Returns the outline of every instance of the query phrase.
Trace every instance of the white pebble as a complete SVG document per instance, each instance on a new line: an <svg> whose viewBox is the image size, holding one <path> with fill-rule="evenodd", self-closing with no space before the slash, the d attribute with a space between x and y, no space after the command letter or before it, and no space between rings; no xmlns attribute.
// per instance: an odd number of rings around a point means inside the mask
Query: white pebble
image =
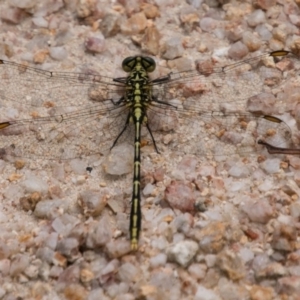
<svg viewBox="0 0 300 300"><path fill-rule="evenodd" d="M180 265L186 268L196 254L199 248L199 245L194 241L190 240L186 240L181 242L180 242L168 248L167 251L168 260L177 262Z"/></svg>
<svg viewBox="0 0 300 300"><path fill-rule="evenodd" d="M221 298L212 290L210 290L204 287L199 285L197 289L196 296L195 294L194 300L221 300Z"/></svg>
<svg viewBox="0 0 300 300"><path fill-rule="evenodd" d="M49 53L51 57L55 60L61 61L62 60L66 59L67 55L67 51L62 47L51 47Z"/></svg>

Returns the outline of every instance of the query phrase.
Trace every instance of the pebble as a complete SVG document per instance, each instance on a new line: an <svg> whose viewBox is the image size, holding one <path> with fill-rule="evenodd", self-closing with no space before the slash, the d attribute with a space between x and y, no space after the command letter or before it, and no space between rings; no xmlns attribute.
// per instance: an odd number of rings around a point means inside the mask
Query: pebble
<svg viewBox="0 0 300 300"><path fill-rule="evenodd" d="M250 172L248 166L240 162L238 162L230 168L228 172L228 174L234 177L239 178L245 178L249 176Z"/></svg>
<svg viewBox="0 0 300 300"><path fill-rule="evenodd" d="M182 181L172 181L170 185L166 187L165 194L165 199L168 203L173 209L178 209L183 212L190 212L194 211L195 207L195 198L194 189L191 183L185 183Z"/></svg>
<svg viewBox="0 0 300 300"><path fill-rule="evenodd" d="M108 197L107 193L104 191L99 192L97 191L87 190L80 193L79 194L78 199L78 203L82 210L84 215L96 217L100 215L105 207L107 203Z"/></svg>
<svg viewBox="0 0 300 300"><path fill-rule="evenodd" d="M125 262L119 267L118 271L118 275L121 281L126 282L130 282L134 280L139 278L140 269L136 266L133 264L129 262Z"/></svg>
<svg viewBox="0 0 300 300"><path fill-rule="evenodd" d="M228 224L227 224L223 222L213 222L200 229L196 229L193 233L193 235L198 242L199 240L199 243L200 249L206 253L218 253L223 247L225 243L225 233L227 229Z"/></svg>
<svg viewBox="0 0 300 300"><path fill-rule="evenodd" d="M197 243L191 240L186 240L184 241L178 242L178 243L174 245L169 247L166 251L167 257L168 257L168 261L174 261L180 265L181 266L185 268L187 267L194 257L199 249L199 247Z"/></svg>
<svg viewBox="0 0 300 300"><path fill-rule="evenodd" d="M89 225L88 233L86 239L86 246L91 249L98 248L104 246L105 246L111 241L112 237L112 229L106 216L103 216L99 221L95 221Z"/></svg>
<svg viewBox="0 0 300 300"><path fill-rule="evenodd" d="M87 300L100 300L98 299L105 300L110 300L104 293L102 288L96 288L92 290L91 290L88 296Z"/></svg>
<svg viewBox="0 0 300 300"><path fill-rule="evenodd" d="M272 287L268 287L256 285L253 285L251 288L250 293L251 299L258 300L271 300L275 298L275 291Z"/></svg>
<svg viewBox="0 0 300 300"><path fill-rule="evenodd" d="M259 201L252 200L254 201L249 201L242 206L242 209L247 215L251 221L256 222L263 224L266 224L273 216L274 210L273 212L273 207L269 204L268 200L262 199L257 200Z"/></svg>
<svg viewBox="0 0 300 300"><path fill-rule="evenodd" d="M261 24L256 27L256 29L262 40L263 41L268 41L272 38L272 34L270 30L265 24Z"/></svg>
<svg viewBox="0 0 300 300"><path fill-rule="evenodd" d="M138 13L134 14L127 20L126 24L124 24L121 27L122 32L128 34L137 34L142 32L146 29L147 23L147 19L143 11Z"/></svg>
<svg viewBox="0 0 300 300"><path fill-rule="evenodd" d="M171 60L182 56L184 52L181 39L178 37L172 37L165 41L163 48L164 49L163 54L162 53L163 58Z"/></svg>
<svg viewBox="0 0 300 300"><path fill-rule="evenodd" d="M242 38L243 44L245 44L250 52L252 52L260 49L262 43L261 42L260 38L256 35L248 31L244 33Z"/></svg>
<svg viewBox="0 0 300 300"><path fill-rule="evenodd" d="M236 60L240 60L248 54L248 49L241 41L235 42L237 43L232 44L228 51L228 56L233 59Z"/></svg>
<svg viewBox="0 0 300 300"><path fill-rule="evenodd" d="M67 209L68 205L65 201L57 199L55 200L43 200L37 203L34 211L34 215L38 218L42 218L53 219L56 217L61 215L63 211Z"/></svg>
<svg viewBox="0 0 300 300"><path fill-rule="evenodd" d="M96 53L102 53L106 48L105 40L104 36L97 35L97 36L90 37L86 39L85 44L86 49L91 52Z"/></svg>
<svg viewBox="0 0 300 300"><path fill-rule="evenodd" d="M160 266L165 266L165 265L167 261L167 255L163 253L161 253L157 255L152 257L150 260L150 265L152 269L156 268Z"/></svg>
<svg viewBox="0 0 300 300"><path fill-rule="evenodd" d="M65 48L63 47L50 47L49 50L49 55L55 60L61 61L66 59L68 54Z"/></svg>
<svg viewBox="0 0 300 300"><path fill-rule="evenodd" d="M130 244L128 241L120 240L116 240L114 241L110 241L110 242L106 244L107 251L111 258L118 258L123 256L127 254L131 251Z"/></svg>
<svg viewBox="0 0 300 300"><path fill-rule="evenodd" d="M212 32L217 26L217 21L213 19L208 17L205 17L200 20L200 27L203 31L208 32Z"/></svg>
<svg viewBox="0 0 300 300"><path fill-rule="evenodd" d="M0 298L3 298L4 297L6 293L5 289L4 289L0 287Z"/></svg>
<svg viewBox="0 0 300 300"><path fill-rule="evenodd" d="M241 279L245 277L245 266L240 256L233 252L234 251L225 250L217 255L216 265L220 268L219 269L226 273L229 279L233 281L236 281Z"/></svg>
<svg viewBox="0 0 300 300"><path fill-rule="evenodd" d="M140 42L142 50L152 55L157 55L159 54L160 46L160 40L161 38L159 30L154 26L150 26L152 27L147 27L145 30L145 35L144 33L143 37Z"/></svg>
<svg viewBox="0 0 300 300"><path fill-rule="evenodd" d="M48 25L48 21L45 18L41 17L35 17L37 18L33 18L32 21L34 25L38 27L47 28L49 24Z"/></svg>
<svg viewBox="0 0 300 300"><path fill-rule="evenodd" d="M255 273L255 276L260 280L264 279L265 278L272 278L276 277L277 278L282 277L287 275L288 273L287 269L279 263L273 262L274 263L270 263L266 266Z"/></svg>
<svg viewBox="0 0 300 300"><path fill-rule="evenodd" d="M201 285L198 285L197 288L196 293L194 299L195 300L220 300L223 299L219 297L215 292L210 289L208 289L205 287Z"/></svg>
<svg viewBox="0 0 300 300"><path fill-rule="evenodd" d="M251 14L248 16L247 21L250 27L255 27L260 24L262 24L266 22L265 16L265 12L264 14L263 10L257 9L259 10L256 10Z"/></svg>
<svg viewBox="0 0 300 300"><path fill-rule="evenodd" d="M276 106L276 99L274 95L270 93L261 93L259 94L249 98L247 101L247 110L251 112L256 113L263 115L270 115L274 114L275 104Z"/></svg>
<svg viewBox="0 0 300 300"><path fill-rule="evenodd" d="M107 174L112 175L121 175L126 174L132 172L133 168L133 157L134 149L132 145L126 144L121 144L123 145L118 145L113 148L110 152L107 159L103 164L104 169Z"/></svg>
<svg viewBox="0 0 300 300"><path fill-rule="evenodd" d="M17 8L5 8L7 9L2 9L0 16L0 17L3 21L15 24L19 24L24 19L25 15L23 11L21 9Z"/></svg>
<svg viewBox="0 0 300 300"><path fill-rule="evenodd" d="M36 192L41 194L45 194L48 190L48 186L46 182L41 179L34 176L28 176L28 178L21 183L21 184L27 193L32 193Z"/></svg>
<svg viewBox="0 0 300 300"><path fill-rule="evenodd" d="M188 268L188 272L195 278L198 280L200 280L204 279L208 268L206 265L207 264L192 263Z"/></svg>
<svg viewBox="0 0 300 300"><path fill-rule="evenodd" d="M111 37L117 34L120 30L120 15L114 11L109 11L104 17L101 22L99 28L101 32L104 36L106 38Z"/></svg>
<svg viewBox="0 0 300 300"><path fill-rule="evenodd" d="M298 295L300 292L300 277L298 276L285 276L287 277L279 278L278 281L278 285L281 293L284 293L288 295Z"/></svg>
<svg viewBox="0 0 300 300"><path fill-rule="evenodd" d="M15 277L21 273L25 271L25 270L29 265L30 262L29 257L27 254L19 254L14 257L11 263L10 270L10 276Z"/></svg>
<svg viewBox="0 0 300 300"><path fill-rule="evenodd" d="M280 166L281 160L277 158L269 158L271 159L266 159L261 165L264 170L269 174L273 174L279 172L280 168Z"/></svg>

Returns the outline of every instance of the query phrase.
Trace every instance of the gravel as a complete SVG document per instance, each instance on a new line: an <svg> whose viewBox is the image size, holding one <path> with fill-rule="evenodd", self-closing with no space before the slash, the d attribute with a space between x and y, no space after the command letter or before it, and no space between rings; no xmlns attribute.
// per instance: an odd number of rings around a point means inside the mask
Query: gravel
<svg viewBox="0 0 300 300"><path fill-rule="evenodd" d="M299 244L300 188L300 158L289 155L270 155L264 150L253 155L218 155L207 158L186 147L185 141L194 140L193 146L200 148L209 141L200 137L201 129L232 143L243 143L243 138L236 132L231 134L218 132L203 122L190 122L185 129L171 115L168 124L159 121L154 135L162 153L158 154L143 140L147 133L142 131L142 228L138 252L131 252L128 237L129 215L132 190L133 144L116 145L111 151L100 144L96 154L67 160L51 160L38 157L22 157L16 160L0 157L0 299L42 299L46 300L89 299L183 299L208 300L231 299L295 299L300 293ZM125 57L141 54L152 55L159 67L152 78L189 68L205 69L208 77L210 67L220 66L282 48L299 51L300 8L297 0L196 1L160 0L149 3L134 0L113 2L104 0L44 0L2 0L0 6L0 58L52 71L78 72L113 77L122 77L121 62ZM266 82L262 93L253 96L255 84L240 86L240 94L230 95L226 88L207 100L205 95L208 88L218 87L219 81L206 85L182 84L187 97L198 95L199 107L206 104L207 110L216 109L216 104L208 101L222 102L221 110L240 109L233 100L237 97L250 112L277 115L292 128L294 141L299 140L299 82L290 76L292 66L287 62L278 63L275 69L271 62L265 61L261 77L257 81L257 87ZM24 117L38 117L35 107L22 105L22 99L13 99L11 95L6 95L9 106L3 105L5 86L0 87L0 120L12 120ZM58 108L63 112L76 109L76 105L84 105L86 98L80 103L73 103L78 88L74 87L73 95L62 95L56 90L51 94L45 111L51 111L51 99L68 99ZM80 141L80 133L75 130L66 133L67 138ZM212 148L213 153L222 154L226 149ZM102 133L106 136L112 128L103 126ZM169 151L174 142L179 144L176 151ZM181 99L173 99L172 105L181 104ZM97 88L88 91L97 96ZM244 92L252 95L249 99L243 96ZM228 87L236 82L231 77ZM84 126L92 126L87 118ZM284 145L284 141L275 141Z"/></svg>

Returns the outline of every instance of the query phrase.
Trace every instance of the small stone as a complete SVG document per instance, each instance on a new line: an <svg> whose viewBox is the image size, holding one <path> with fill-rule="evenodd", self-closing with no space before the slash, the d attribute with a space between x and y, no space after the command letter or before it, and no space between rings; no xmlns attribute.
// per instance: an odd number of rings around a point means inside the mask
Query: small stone
<svg viewBox="0 0 300 300"><path fill-rule="evenodd" d="M212 290L200 285L199 286L198 284L196 293L194 299L195 300L221 300L221 298Z"/></svg>
<svg viewBox="0 0 300 300"><path fill-rule="evenodd" d="M155 26L150 26L152 27L148 27L145 29L145 33L142 38L140 42L142 49L143 50L152 55L156 55L159 53L160 45L160 41L161 37L160 33Z"/></svg>
<svg viewBox="0 0 300 300"><path fill-rule="evenodd" d="M204 264L193 263L188 267L188 271L195 279L200 280L204 279L206 275L207 269L208 269L206 265Z"/></svg>
<svg viewBox="0 0 300 300"><path fill-rule="evenodd" d="M97 222L95 221L89 225L87 238L86 236L86 243L87 247L92 249L100 247L105 246L111 241L112 237L112 229L109 222L108 218L104 216Z"/></svg>
<svg viewBox="0 0 300 300"><path fill-rule="evenodd" d="M181 210L183 212L191 212L195 210L195 199L194 190L192 184L188 183L184 183L183 181L172 181L170 185L166 187L165 194L165 199L172 208Z"/></svg>
<svg viewBox="0 0 300 300"><path fill-rule="evenodd" d="M260 270L255 273L255 276L260 279L267 278L276 278L286 276L288 273L287 269L279 263L274 262L269 264L265 267L260 269Z"/></svg>
<svg viewBox="0 0 300 300"><path fill-rule="evenodd" d="M37 204L42 198L40 193L39 192L35 192L30 195L25 197L20 198L19 202L22 209L26 211L34 211Z"/></svg>
<svg viewBox="0 0 300 300"><path fill-rule="evenodd" d="M255 285L254 284L251 288L250 293L251 299L254 300L270 300L274 299L275 295L275 290L271 287L267 287Z"/></svg>
<svg viewBox="0 0 300 300"><path fill-rule="evenodd" d="M248 177L250 173L249 169L246 165L241 162L238 162L232 166L228 171L228 174L231 176L238 178L244 178Z"/></svg>
<svg viewBox="0 0 300 300"><path fill-rule="evenodd" d="M36 192L42 194L46 194L48 190L48 186L46 182L45 182L41 179L34 176L32 176L30 177L21 183L27 193L34 193Z"/></svg>
<svg viewBox="0 0 300 300"><path fill-rule="evenodd" d="M240 60L248 54L248 49L241 41L235 42L237 43L232 44L228 51L228 56L233 59L236 60Z"/></svg>
<svg viewBox="0 0 300 300"><path fill-rule="evenodd" d="M256 10L248 16L247 21L249 25L249 26L254 27L258 26L257 25L265 23L266 21L265 12L264 14L263 10L257 9L259 10Z"/></svg>
<svg viewBox="0 0 300 300"><path fill-rule="evenodd" d="M91 281L95 278L95 275L92 271L88 269L82 269L80 272L80 278L81 282L86 283L90 282Z"/></svg>
<svg viewBox="0 0 300 300"><path fill-rule="evenodd" d="M178 263L182 267L186 268L188 265L192 260L196 254L199 248L198 244L195 242L191 240L186 240L178 243L174 245L169 247L166 252L168 259L168 261L174 261Z"/></svg>
<svg viewBox="0 0 300 300"><path fill-rule="evenodd" d="M298 27L300 26L300 20L299 15L290 14L289 17L290 20L292 24L293 24Z"/></svg>
<svg viewBox="0 0 300 300"><path fill-rule="evenodd" d="M33 24L38 27L44 28L48 28L49 23L48 22L45 18L41 17L36 17L32 19Z"/></svg>
<svg viewBox="0 0 300 300"><path fill-rule="evenodd" d="M138 278L140 269L139 271L140 266L129 262L125 262L119 267L118 274L121 281L130 282L131 282L137 278Z"/></svg>
<svg viewBox="0 0 300 300"><path fill-rule="evenodd" d="M200 248L206 253L217 253L222 249L225 244L225 233L227 229L228 231L228 226L226 223L222 222L212 222L200 230L198 230L194 231L193 236L199 243Z"/></svg>
<svg viewBox="0 0 300 300"><path fill-rule="evenodd" d="M150 259L150 266L154 269L160 266L165 266L165 265L167 261L167 255L163 253L161 253L155 256Z"/></svg>
<svg viewBox="0 0 300 300"><path fill-rule="evenodd" d="M277 158L272 158L264 161L261 165L264 170L269 174L273 174L279 172L280 170L280 166L281 160Z"/></svg>
<svg viewBox="0 0 300 300"><path fill-rule="evenodd" d="M97 36L89 37L85 42L85 46L88 51L95 53L102 53L106 48L105 40L104 36L98 34Z"/></svg>
<svg viewBox="0 0 300 300"><path fill-rule="evenodd" d="M62 274L63 270L63 268L55 265L50 269L49 275L51 278L55 278L56 279Z"/></svg>
<svg viewBox="0 0 300 300"><path fill-rule="evenodd" d="M267 10L275 6L276 4L276 0L256 0L255 3L255 7L262 8L260 9Z"/></svg>
<svg viewBox="0 0 300 300"><path fill-rule="evenodd" d="M17 159L14 163L16 169L18 170L22 169L25 165L26 162L23 160Z"/></svg>
<svg viewBox="0 0 300 300"><path fill-rule="evenodd" d="M162 57L165 59L172 60L183 55L184 51L182 44L181 38L179 37L172 37L165 41L165 43L162 50L163 52Z"/></svg>
<svg viewBox="0 0 300 300"><path fill-rule="evenodd" d="M274 95L270 93L260 93L260 94L253 96L248 99L246 104L247 108L247 111L249 111L253 113L263 114L270 115L274 114L274 110L276 103L276 99Z"/></svg>
<svg viewBox="0 0 300 300"><path fill-rule="evenodd" d="M17 254L15 258L12 261L10 269L10 276L14 277L18 275L24 271L29 265L30 261L29 260L29 256L25 254Z"/></svg>
<svg viewBox="0 0 300 300"><path fill-rule="evenodd" d="M286 277L281 278L276 282L278 282L280 291L285 294L290 295L299 295L300 291L300 277L298 276L288 276Z"/></svg>
<svg viewBox="0 0 300 300"><path fill-rule="evenodd" d="M39 218L42 218L53 219L58 216L60 216L67 207L68 205L65 201L58 199L54 200L43 200L38 202L36 206L34 211L34 215Z"/></svg>
<svg viewBox="0 0 300 300"><path fill-rule="evenodd" d="M44 50L40 50L35 53L34 54L33 60L35 62L33 63L40 64L44 63L49 54L49 50L47 49L42 49Z"/></svg>
<svg viewBox="0 0 300 300"><path fill-rule="evenodd" d="M53 257L52 262L55 266L59 266L65 268L67 264L67 258L60 253L59 252L55 252Z"/></svg>
<svg viewBox="0 0 300 300"><path fill-rule="evenodd" d="M205 17L200 20L200 28L205 32L212 32L217 26L217 21L209 17Z"/></svg>
<svg viewBox="0 0 300 300"><path fill-rule="evenodd" d="M230 279L234 281L242 279L245 275L245 266L241 258L235 253L231 251L227 250L218 254L217 259L216 265L224 272L226 273L229 278Z"/></svg>
<svg viewBox="0 0 300 300"><path fill-rule="evenodd" d="M75 238L65 238L59 241L58 241L56 249L59 253L66 257L69 261L73 261L80 257L80 253L78 247L79 247L79 243L77 239Z"/></svg>
<svg viewBox="0 0 300 300"><path fill-rule="evenodd" d="M290 209L289 207L290 214L293 218L298 219L300 216L300 201L295 201L297 202L293 202L290 206Z"/></svg>
<svg viewBox="0 0 300 300"><path fill-rule="evenodd" d="M148 20L149 19L153 19L159 16L160 15L158 7L152 4L148 3L141 3L141 8Z"/></svg>
<svg viewBox="0 0 300 300"><path fill-rule="evenodd" d="M2 8L1 11L0 18L4 21L14 24L18 24L22 21L25 16L24 11L18 8Z"/></svg>
<svg viewBox="0 0 300 300"><path fill-rule="evenodd" d="M256 31L260 36L263 41L268 41L272 38L272 34L269 29L265 24L261 24L256 27Z"/></svg>
<svg viewBox="0 0 300 300"><path fill-rule="evenodd" d="M99 28L104 36L105 38L114 36L115 35L120 31L120 15L114 11L111 11L105 15L100 24Z"/></svg>
<svg viewBox="0 0 300 300"><path fill-rule="evenodd" d="M79 300L83 300L87 299L88 292L87 291L82 285L76 284L71 284L67 286L66 287L64 290L64 295L67 300L72 300L74 299Z"/></svg>
<svg viewBox="0 0 300 300"><path fill-rule="evenodd" d="M122 145L115 146L111 151L107 159L104 163L103 166L106 173L110 175L123 175L132 172L133 164L133 159L134 149L132 145L126 144L120 144Z"/></svg>
<svg viewBox="0 0 300 300"><path fill-rule="evenodd" d="M248 201L242 208L243 211L247 214L251 221L259 223L266 224L273 216L273 208L269 203L267 200L259 199L257 202L254 198L253 201Z"/></svg>
<svg viewBox="0 0 300 300"><path fill-rule="evenodd" d="M49 53L52 59L53 58L55 60L61 61L67 58L67 52L65 48L63 47L50 47Z"/></svg>
<svg viewBox="0 0 300 300"><path fill-rule="evenodd" d="M100 215L105 207L107 203L109 197L106 192L102 191L103 192L99 192L90 190L86 190L86 191L81 192L78 197L78 203L81 208L82 208L84 215L89 216L93 216L95 217Z"/></svg>
<svg viewBox="0 0 300 300"><path fill-rule="evenodd" d="M107 252L110 256L110 257L117 258L122 257L127 254L130 253L131 249L130 244L128 241L117 239L119 240L113 240L106 244Z"/></svg>
<svg viewBox="0 0 300 300"><path fill-rule="evenodd" d="M261 45L261 41L258 36L252 33L252 32L247 31L243 33L242 40L243 44L246 45L249 51L252 52L260 49Z"/></svg>
<svg viewBox="0 0 300 300"><path fill-rule="evenodd" d="M17 181L24 176L22 174L14 173L10 175L9 174L8 180L11 182Z"/></svg>
<svg viewBox="0 0 300 300"><path fill-rule="evenodd" d="M146 29L147 25L147 20L145 15L144 12L140 12L135 14L134 14L122 25L121 29L123 33L128 34L136 34L141 33Z"/></svg>

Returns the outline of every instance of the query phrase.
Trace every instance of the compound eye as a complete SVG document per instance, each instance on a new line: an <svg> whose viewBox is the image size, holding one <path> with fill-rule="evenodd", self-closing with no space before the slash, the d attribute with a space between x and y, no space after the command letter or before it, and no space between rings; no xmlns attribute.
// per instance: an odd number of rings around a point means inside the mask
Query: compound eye
<svg viewBox="0 0 300 300"><path fill-rule="evenodd" d="M154 71L156 67L156 64L153 58L149 57L142 57L142 64L146 71L149 72L149 73Z"/></svg>
<svg viewBox="0 0 300 300"><path fill-rule="evenodd" d="M132 70L136 64L136 58L135 56L131 56L126 58L125 58L122 63L122 68L125 72L129 72L132 71Z"/></svg>

